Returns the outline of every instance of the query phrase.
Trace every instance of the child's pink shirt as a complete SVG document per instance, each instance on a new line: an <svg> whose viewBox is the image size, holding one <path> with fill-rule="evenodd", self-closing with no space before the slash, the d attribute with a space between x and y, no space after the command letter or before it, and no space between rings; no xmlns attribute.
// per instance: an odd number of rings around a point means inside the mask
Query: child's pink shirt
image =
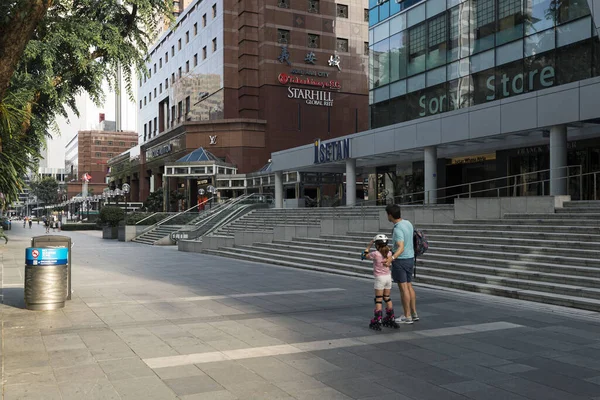
<svg viewBox="0 0 600 400"><path fill-rule="evenodd" d="M373 270L374 276L382 276L391 274L390 268L387 268L384 264L387 258L383 258L383 257L379 251L373 251L368 253L368 258L373 260ZM391 250L388 254L388 258L392 255Z"/></svg>

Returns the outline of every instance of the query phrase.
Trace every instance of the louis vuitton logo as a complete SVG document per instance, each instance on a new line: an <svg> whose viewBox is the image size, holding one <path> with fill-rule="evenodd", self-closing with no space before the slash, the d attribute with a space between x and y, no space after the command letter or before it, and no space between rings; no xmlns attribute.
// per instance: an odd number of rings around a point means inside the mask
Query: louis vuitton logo
<svg viewBox="0 0 600 400"><path fill-rule="evenodd" d="M217 143L217 135L211 135L210 137L209 135L209 140L210 140L209 144L212 145L216 145Z"/></svg>

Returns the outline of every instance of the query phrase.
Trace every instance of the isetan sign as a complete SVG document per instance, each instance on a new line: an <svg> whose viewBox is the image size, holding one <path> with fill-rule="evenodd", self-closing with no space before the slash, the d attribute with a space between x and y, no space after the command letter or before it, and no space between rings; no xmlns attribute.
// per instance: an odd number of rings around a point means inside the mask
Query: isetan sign
<svg viewBox="0 0 600 400"><path fill-rule="evenodd" d="M314 144L314 164L318 164L344 160L350 158L350 139L343 139L331 141L326 143L322 143L319 138Z"/></svg>
<svg viewBox="0 0 600 400"><path fill-rule="evenodd" d="M298 88L288 87L288 98L305 100L306 104L312 105L332 107L333 103L333 93L329 91L326 91L314 89L304 89Z"/></svg>
<svg viewBox="0 0 600 400"><path fill-rule="evenodd" d="M278 81L282 84L293 84L310 86L319 87L323 89L328 89L337 90L341 89L341 82L333 80L325 81L316 80L312 78L308 77L302 77L289 75L285 73L280 73L278 77Z"/></svg>

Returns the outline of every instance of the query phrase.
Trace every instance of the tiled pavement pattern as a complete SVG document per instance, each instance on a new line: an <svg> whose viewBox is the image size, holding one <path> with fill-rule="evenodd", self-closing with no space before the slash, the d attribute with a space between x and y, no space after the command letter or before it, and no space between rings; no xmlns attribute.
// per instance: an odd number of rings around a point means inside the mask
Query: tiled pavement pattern
<svg viewBox="0 0 600 400"><path fill-rule="evenodd" d="M371 281L270 266L161 248L99 239L97 233L68 233L74 240L73 298L64 309L48 313L23 310L23 254L30 235L44 232L35 225L31 231L14 224L8 247L0 244L0 258L3 288L2 323L2 391L4 399L322 399L488 399L600 399L600 318L595 314L484 296L418 288L420 323L394 331L372 332L367 327L372 311Z"/></svg>

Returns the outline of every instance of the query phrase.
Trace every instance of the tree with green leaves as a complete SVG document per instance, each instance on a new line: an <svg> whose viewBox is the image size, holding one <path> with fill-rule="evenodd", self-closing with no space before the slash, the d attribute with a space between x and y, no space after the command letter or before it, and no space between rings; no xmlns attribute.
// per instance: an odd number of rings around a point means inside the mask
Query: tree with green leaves
<svg viewBox="0 0 600 400"><path fill-rule="evenodd" d="M135 78L146 68L144 63L147 52L164 17L172 15L172 1L164 0L13 0L0 2L0 191L3 201L9 203L16 200L24 185L24 178L28 172L37 168L40 152L49 136L54 118L59 115L66 116L69 108L77 115L76 96L85 92L98 103L103 100L102 84L106 80L112 88L116 89L120 70L125 82L125 87L132 100Z"/></svg>
<svg viewBox="0 0 600 400"><path fill-rule="evenodd" d="M59 182L55 179L50 177L46 177L38 181L31 182L30 185L31 193L37 197L39 203L42 203L46 205L49 205L57 202L58 198Z"/></svg>

